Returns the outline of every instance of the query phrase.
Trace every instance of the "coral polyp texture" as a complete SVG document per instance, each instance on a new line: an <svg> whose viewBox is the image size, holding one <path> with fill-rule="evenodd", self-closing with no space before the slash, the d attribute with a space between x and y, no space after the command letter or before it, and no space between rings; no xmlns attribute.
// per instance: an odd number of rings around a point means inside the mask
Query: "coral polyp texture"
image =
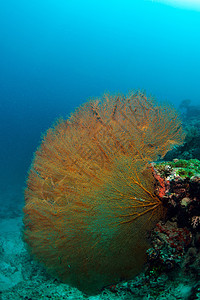
<svg viewBox="0 0 200 300"><path fill-rule="evenodd" d="M152 98L147 98L146 94L136 90L125 96L105 94L102 98L91 100L76 110L67 120L61 119L51 128L47 132L35 154L29 173L25 193L24 222L24 239L27 243L30 253L45 266L49 272L63 281L77 287L88 294L95 294L103 287L125 279L129 279L140 272L146 258L146 251L148 247L147 233L163 215L163 208L161 200L154 192L154 186L155 182L149 162L154 161L159 157L163 157L172 146L183 142L183 135L179 118L173 108L166 104L160 105Z"/></svg>

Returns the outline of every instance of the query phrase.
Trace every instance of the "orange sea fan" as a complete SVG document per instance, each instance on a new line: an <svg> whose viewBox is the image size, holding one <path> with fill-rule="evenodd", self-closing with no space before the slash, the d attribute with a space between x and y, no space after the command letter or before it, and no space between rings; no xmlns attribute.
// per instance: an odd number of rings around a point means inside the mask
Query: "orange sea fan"
<svg viewBox="0 0 200 300"><path fill-rule="evenodd" d="M100 99L92 100L77 109L68 120L59 120L56 125L49 129L36 153L30 170L25 193L24 224L24 238L31 253L46 266L50 272L64 281L73 285L90 294L97 293L103 286L117 282L123 279L129 279L139 272L145 260L145 252L148 247L146 234L162 216L163 210L161 201L154 193L154 178L148 163L165 155L173 144L182 143L184 136L182 132L180 120L172 107L165 105L160 105L151 98L147 99L143 92L130 92L127 96L106 94Z"/></svg>

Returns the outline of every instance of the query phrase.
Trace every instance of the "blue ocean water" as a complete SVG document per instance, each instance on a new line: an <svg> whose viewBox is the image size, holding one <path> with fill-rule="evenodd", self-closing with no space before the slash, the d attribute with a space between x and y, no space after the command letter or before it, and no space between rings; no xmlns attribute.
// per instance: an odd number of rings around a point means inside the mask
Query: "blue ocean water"
<svg viewBox="0 0 200 300"><path fill-rule="evenodd" d="M178 106L183 99L191 99L194 104L198 104L200 100L199 78L200 62L200 11L173 7L156 1L132 0L61 0L57 1L49 0L8 0L0 2L0 147L0 168L1 192L18 185L22 191L33 154L40 142L41 134L45 132L58 117L67 115L90 97L100 96L106 91L127 93L130 89L139 88L144 89L161 100L167 100ZM2 204L5 199L1 197ZM13 201L19 201L13 197Z"/></svg>

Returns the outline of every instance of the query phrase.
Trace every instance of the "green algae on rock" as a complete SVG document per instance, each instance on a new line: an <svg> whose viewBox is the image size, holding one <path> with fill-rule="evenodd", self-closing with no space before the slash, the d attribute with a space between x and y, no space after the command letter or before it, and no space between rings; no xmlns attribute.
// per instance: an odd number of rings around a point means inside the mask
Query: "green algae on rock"
<svg viewBox="0 0 200 300"><path fill-rule="evenodd" d="M167 177L170 179L172 179L176 177L179 177L183 179L186 178L190 178L194 176L200 176L200 161L197 159L183 160L185 159L175 159L172 161L168 161L160 162L155 164L156 169L160 174L161 176L166 178Z"/></svg>

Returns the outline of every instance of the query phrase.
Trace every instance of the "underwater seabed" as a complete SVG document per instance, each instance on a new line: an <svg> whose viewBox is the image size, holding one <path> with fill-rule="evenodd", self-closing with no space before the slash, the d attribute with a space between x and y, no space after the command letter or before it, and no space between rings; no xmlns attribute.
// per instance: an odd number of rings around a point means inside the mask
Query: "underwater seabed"
<svg viewBox="0 0 200 300"><path fill-rule="evenodd" d="M44 268L31 259L22 240L21 230L23 225L22 220L22 215L19 214L20 208L15 207L8 215L1 219L0 224L0 299L5 300L32 299L30 300L47 299L86 299L95 300L100 299L104 300L139 299L168 299L172 300L179 299L200 299L200 287L194 279L194 274L190 273L191 270L198 272L194 260L198 261L197 253L192 253L196 250L191 245L188 254L187 263L190 264L189 272L184 272L187 268L186 264L183 268L179 266L173 271L170 270L162 272L158 275L159 270L154 268L148 269L146 265L144 267L144 272L140 273L136 278L127 282L122 282L117 285L114 284L103 291L98 295L89 297L85 295L79 290L61 282L47 274ZM161 239L166 239L165 235L170 226L177 226L172 222L167 225L162 223L157 226L153 234L159 234ZM17 186L16 191L12 189L3 196L7 197L4 202L8 204L15 194L19 194ZM154 254L150 248L148 256L154 259ZM172 228L172 232L176 232L176 228Z"/></svg>
<svg viewBox="0 0 200 300"><path fill-rule="evenodd" d="M145 281L145 275L142 273L133 281L121 283L118 289L114 286L98 295L88 297L78 290L60 282L49 276L41 266L31 260L24 246L21 236L22 217L11 219L6 219L1 222L0 230L1 234L0 243L1 248L0 277L0 299L5 300L32 299L30 300L47 299L80 299L101 300L140 299L168 299L172 300L179 299L200 299L200 298L190 298L193 288L193 282L188 276L182 277L181 271L170 280L167 275L158 277L156 282L151 281L151 284L143 285Z"/></svg>

